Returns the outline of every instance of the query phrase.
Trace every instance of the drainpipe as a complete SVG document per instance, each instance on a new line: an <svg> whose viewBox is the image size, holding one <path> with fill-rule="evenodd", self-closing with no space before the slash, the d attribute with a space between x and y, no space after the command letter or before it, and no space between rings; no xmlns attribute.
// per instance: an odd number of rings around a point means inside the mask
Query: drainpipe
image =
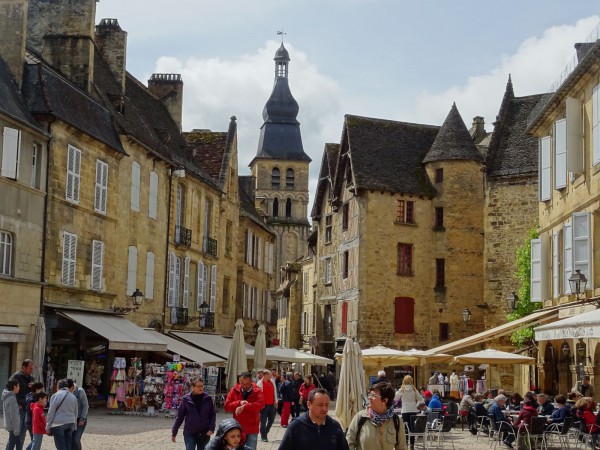
<svg viewBox="0 0 600 450"><path fill-rule="evenodd" d="M169 168L169 190L167 216L166 250L165 259L164 293L163 311L162 318L162 329L164 333L165 327L166 318L168 299L168 291L169 269L169 249L170 227L170 218L172 195L172 170L173 169Z"/></svg>

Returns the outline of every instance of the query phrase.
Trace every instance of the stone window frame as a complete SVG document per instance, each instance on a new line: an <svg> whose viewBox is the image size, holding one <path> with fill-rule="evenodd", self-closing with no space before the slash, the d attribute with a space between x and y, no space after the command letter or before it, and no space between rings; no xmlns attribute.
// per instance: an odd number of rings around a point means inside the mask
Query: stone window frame
<svg viewBox="0 0 600 450"><path fill-rule="evenodd" d="M13 263L12 259L14 243L13 234L9 232L4 230L0 230L0 275L12 276Z"/></svg>
<svg viewBox="0 0 600 450"><path fill-rule="evenodd" d="M325 234L324 243L327 244L331 244L332 240L333 214L329 214L325 216Z"/></svg>
<svg viewBox="0 0 600 450"><path fill-rule="evenodd" d="M397 243L397 274L401 276L413 276L413 263L414 245L410 243Z"/></svg>
<svg viewBox="0 0 600 450"><path fill-rule="evenodd" d="M413 200L397 199L397 206L396 223L401 224L416 225L415 216L415 203Z"/></svg>

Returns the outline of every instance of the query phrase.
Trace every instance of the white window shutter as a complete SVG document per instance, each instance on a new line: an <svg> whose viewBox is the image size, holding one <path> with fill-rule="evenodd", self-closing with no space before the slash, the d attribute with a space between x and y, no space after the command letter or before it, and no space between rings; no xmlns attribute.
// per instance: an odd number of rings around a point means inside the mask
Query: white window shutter
<svg viewBox="0 0 600 450"><path fill-rule="evenodd" d="M146 299L150 300L154 298L154 252L147 252L146 265L146 279L145 290L144 295Z"/></svg>
<svg viewBox="0 0 600 450"><path fill-rule="evenodd" d="M541 289L542 267L541 239L531 239L531 281L530 283L531 287L530 302L542 302Z"/></svg>
<svg viewBox="0 0 600 450"><path fill-rule="evenodd" d="M302 312L300 318L300 332L301 334L305 334L305 312Z"/></svg>
<svg viewBox="0 0 600 450"><path fill-rule="evenodd" d="M208 305L209 287L208 282L209 284L208 266L204 264L203 269L203 296L202 301L207 303Z"/></svg>
<svg viewBox="0 0 600 450"><path fill-rule="evenodd" d="M204 298L204 286L205 266L203 262L199 261L198 265L197 276L197 297L196 301L197 305L197 309L199 310Z"/></svg>
<svg viewBox="0 0 600 450"><path fill-rule="evenodd" d="M4 127L3 140L2 162L1 175L5 177L11 178L16 180L18 176L18 167L20 143L20 130L7 127Z"/></svg>
<svg viewBox="0 0 600 450"><path fill-rule="evenodd" d="M268 321L268 303L267 290L263 291L263 321Z"/></svg>
<svg viewBox="0 0 600 450"><path fill-rule="evenodd" d="M247 264L251 264L251 248L252 234L250 230L246 230L246 262Z"/></svg>
<svg viewBox="0 0 600 450"><path fill-rule="evenodd" d="M264 270L266 273L270 273L269 270L269 256L268 258L269 250L269 242L265 241L264 246L264 260L263 262Z"/></svg>
<svg viewBox="0 0 600 450"><path fill-rule="evenodd" d="M539 139L539 200L544 201L551 199L551 145L550 136Z"/></svg>
<svg viewBox="0 0 600 450"><path fill-rule="evenodd" d="M217 266L212 264L211 268L210 293L210 312L215 312L216 308L217 283Z"/></svg>
<svg viewBox="0 0 600 450"><path fill-rule="evenodd" d="M186 257L184 260L184 266L183 283L182 308L188 308L189 302L189 280L190 262L190 258Z"/></svg>
<svg viewBox="0 0 600 450"><path fill-rule="evenodd" d="M148 213L150 218L155 219L157 218L158 188L158 176L156 172L152 171L149 177L149 209Z"/></svg>
<svg viewBox="0 0 600 450"><path fill-rule="evenodd" d="M127 295L131 296L137 287L137 248L134 246L130 246L128 250L128 266L127 289Z"/></svg>
<svg viewBox="0 0 600 450"><path fill-rule="evenodd" d="M567 171L574 173L582 173L584 168L583 159L583 113L582 102L578 99L567 96L566 103L566 136L567 150Z"/></svg>
<svg viewBox="0 0 600 450"><path fill-rule="evenodd" d="M62 273L62 283L71 286L75 285L76 258L77 236L67 232L63 232L63 250Z"/></svg>
<svg viewBox="0 0 600 450"><path fill-rule="evenodd" d="M180 305L181 279L181 269L182 271L181 262L181 258L176 256L175 261L175 273L174 296L174 306L178 307Z"/></svg>
<svg viewBox="0 0 600 450"><path fill-rule="evenodd" d="M269 252L269 273L272 274L274 273L274 244L270 242L269 247L270 247Z"/></svg>
<svg viewBox="0 0 600 450"><path fill-rule="evenodd" d="M562 263L563 281L563 286L562 293L566 294L570 293L570 289L569 278L571 277L573 269L573 254L572 247L573 243L572 238L572 224L568 222L564 224L563 231L563 259Z"/></svg>
<svg viewBox="0 0 600 450"><path fill-rule="evenodd" d="M567 132L566 119L555 121L554 128L554 188L557 189L565 188L567 184L567 172L566 168L567 164Z"/></svg>
<svg viewBox="0 0 600 450"><path fill-rule="evenodd" d="M92 240L92 268L91 279L92 289L97 290L102 290L103 263L103 258L104 244L102 241Z"/></svg>
<svg viewBox="0 0 600 450"><path fill-rule="evenodd" d="M584 212L580 213L574 213L572 220L573 226L572 230L573 234L573 271L578 270L585 275L588 280L592 280L591 265L591 214L588 212Z"/></svg>
<svg viewBox="0 0 600 450"><path fill-rule="evenodd" d="M593 89L592 102L592 138L593 160L593 164L595 165L600 162L600 85L598 85Z"/></svg>
<svg viewBox="0 0 600 450"><path fill-rule="evenodd" d="M262 238L259 237L258 240L257 246L258 254L257 269L261 270L262 268L262 247L263 249L262 242Z"/></svg>
<svg viewBox="0 0 600 450"><path fill-rule="evenodd" d="M553 290L553 298L557 298L560 297L560 276L561 272L560 267L560 231L556 231L552 236L552 270L553 278L552 282Z"/></svg>
<svg viewBox="0 0 600 450"><path fill-rule="evenodd" d="M130 204L131 210L139 212L140 208L139 203L140 196L141 174L140 164L134 161L132 162L131 179L131 197Z"/></svg>
<svg viewBox="0 0 600 450"><path fill-rule="evenodd" d="M242 316L243 318L247 318L246 301L246 285L244 282L242 285Z"/></svg>
<svg viewBox="0 0 600 450"><path fill-rule="evenodd" d="M105 163L99 160L96 160L96 171L95 192L94 209L99 212L106 213L108 182L108 164Z"/></svg>
<svg viewBox="0 0 600 450"><path fill-rule="evenodd" d="M79 203L80 180L81 172L81 150L69 145L67 155L67 169L66 192L66 199L75 203Z"/></svg>
<svg viewBox="0 0 600 450"><path fill-rule="evenodd" d="M169 255L169 269L168 298L167 303L169 307L173 307L175 303L175 261L176 257L175 257L174 253L170 252Z"/></svg>

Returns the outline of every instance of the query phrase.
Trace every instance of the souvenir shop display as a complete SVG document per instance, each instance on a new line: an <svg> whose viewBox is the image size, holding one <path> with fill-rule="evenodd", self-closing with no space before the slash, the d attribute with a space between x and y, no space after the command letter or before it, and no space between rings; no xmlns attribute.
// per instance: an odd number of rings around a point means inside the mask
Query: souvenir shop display
<svg viewBox="0 0 600 450"><path fill-rule="evenodd" d="M204 390L207 394L213 396L213 399L217 392L218 381L219 377L219 368L212 366L211 367L207 367L206 371L205 382L205 386Z"/></svg>
<svg viewBox="0 0 600 450"><path fill-rule="evenodd" d="M104 370L104 366L98 364L94 359L90 364L86 364L86 370L84 378L84 384L86 387L86 393L90 399L95 399L98 395L98 387L100 386L102 374Z"/></svg>
<svg viewBox="0 0 600 450"><path fill-rule="evenodd" d="M170 414L174 415L180 403L182 397L190 391L189 384L192 379L197 378L202 378L203 372L201 363L172 362L166 364L166 370L164 391L164 397L162 409L169 410Z"/></svg>
<svg viewBox="0 0 600 450"><path fill-rule="evenodd" d="M142 359L135 357L131 359L131 364L127 371L127 379L125 385L126 394L125 395L124 406L126 411L138 411L141 405L142 395L144 388L144 383L142 377Z"/></svg>
<svg viewBox="0 0 600 450"><path fill-rule="evenodd" d="M164 389L166 369L164 365L152 363L147 363L145 369L143 401L143 405L146 406L148 415L154 415L157 410L161 409L163 401L164 395L163 393Z"/></svg>
<svg viewBox="0 0 600 450"><path fill-rule="evenodd" d="M112 409L117 409L124 404L126 395L126 388L125 384L127 376L126 371L126 358L122 357L115 357L113 364L113 370L111 376L111 383L107 405L107 408Z"/></svg>

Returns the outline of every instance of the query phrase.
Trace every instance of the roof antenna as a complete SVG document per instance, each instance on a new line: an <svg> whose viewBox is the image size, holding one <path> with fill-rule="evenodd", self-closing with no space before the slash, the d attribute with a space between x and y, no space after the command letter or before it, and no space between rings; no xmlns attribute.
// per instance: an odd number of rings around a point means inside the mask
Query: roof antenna
<svg viewBox="0 0 600 450"><path fill-rule="evenodd" d="M285 33L283 27L282 28L282 29L277 31L277 35L280 36L281 36L281 41L283 45L284 37L287 33Z"/></svg>

